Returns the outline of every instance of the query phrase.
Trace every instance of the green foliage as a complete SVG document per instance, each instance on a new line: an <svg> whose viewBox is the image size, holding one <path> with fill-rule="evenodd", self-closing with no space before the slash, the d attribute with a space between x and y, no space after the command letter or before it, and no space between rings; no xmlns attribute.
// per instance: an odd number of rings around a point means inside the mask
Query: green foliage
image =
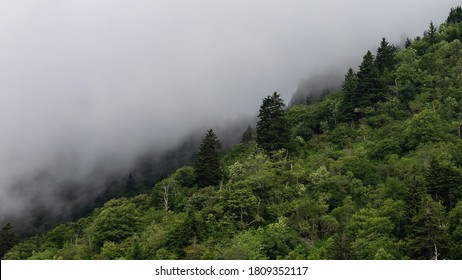
<svg viewBox="0 0 462 280"><path fill-rule="evenodd" d="M105 204L101 211L95 219L89 229L93 234L95 243L98 245L102 245L106 242L120 242L137 232L139 227L139 214L135 204L125 199L120 199L118 200L112 200Z"/></svg>

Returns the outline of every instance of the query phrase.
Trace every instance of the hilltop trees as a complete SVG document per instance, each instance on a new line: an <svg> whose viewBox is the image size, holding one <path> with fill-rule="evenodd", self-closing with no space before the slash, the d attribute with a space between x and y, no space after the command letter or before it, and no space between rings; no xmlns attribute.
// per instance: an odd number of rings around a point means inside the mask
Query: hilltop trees
<svg viewBox="0 0 462 280"><path fill-rule="evenodd" d="M219 184L223 177L223 172L220 165L219 155L219 151L222 147L221 143L217 137L212 129L209 129L204 137L200 146L199 151L196 162L195 167L196 184L200 187L213 186Z"/></svg>
<svg viewBox="0 0 462 280"><path fill-rule="evenodd" d="M290 134L289 133L288 123L285 116L285 104L278 93L274 92L273 94L264 98L259 111L259 120L257 124L257 144L265 150L269 152L276 151L280 149L287 149L289 145Z"/></svg>

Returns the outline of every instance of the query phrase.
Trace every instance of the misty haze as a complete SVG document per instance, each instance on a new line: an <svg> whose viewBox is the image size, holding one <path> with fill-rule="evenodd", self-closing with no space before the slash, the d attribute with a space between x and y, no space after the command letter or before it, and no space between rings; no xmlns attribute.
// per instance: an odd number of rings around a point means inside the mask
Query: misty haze
<svg viewBox="0 0 462 280"><path fill-rule="evenodd" d="M289 107L307 101L319 101L327 92L339 90L350 66L356 71L368 49L375 55L382 37L399 48L404 48L406 39L421 36L431 21L437 25L445 21L451 8L459 5L460 1L441 0L423 1L321 1L110 1L106 0L54 1L8 1L0 2L0 164L0 225L29 215L31 210L41 209L45 214L73 220L76 208L84 214L86 205L96 205L112 183L124 185L133 173L137 179L150 165L149 174L157 174L156 181L186 162L190 162L207 130L213 127L226 148L238 142L248 126L255 127L259 107L264 97L277 92Z"/></svg>

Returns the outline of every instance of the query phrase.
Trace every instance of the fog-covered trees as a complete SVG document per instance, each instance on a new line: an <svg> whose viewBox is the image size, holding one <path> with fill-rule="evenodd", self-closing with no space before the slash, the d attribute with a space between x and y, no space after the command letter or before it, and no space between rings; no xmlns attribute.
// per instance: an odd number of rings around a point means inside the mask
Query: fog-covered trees
<svg viewBox="0 0 462 280"><path fill-rule="evenodd" d="M459 133L462 119L462 43L457 39L438 41L462 33L460 7L451 12L448 23L433 31L437 41L430 43L427 32L423 39L409 40L407 49L397 50L383 39L375 58L369 51L365 56L357 74L351 69L346 73L341 92L332 92L320 101L297 105L286 110L284 103L277 93L265 98L261 106L257 128L257 141L252 141L253 134L249 126L240 143L223 152L223 158L219 158L220 142L211 129L202 140L194 166L183 166L154 185L150 195L143 194L111 200L88 216L75 222L65 223L43 234L35 236L11 248L4 257L8 259L462 259L462 140ZM1 234L8 236L9 229L4 229ZM292 147L290 154L286 153L287 147Z"/></svg>

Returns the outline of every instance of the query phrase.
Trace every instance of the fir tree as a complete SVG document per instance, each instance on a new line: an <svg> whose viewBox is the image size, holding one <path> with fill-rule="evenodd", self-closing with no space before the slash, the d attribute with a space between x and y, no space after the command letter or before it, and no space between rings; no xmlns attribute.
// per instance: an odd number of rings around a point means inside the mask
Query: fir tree
<svg viewBox="0 0 462 280"><path fill-rule="evenodd" d="M342 92L347 93L351 93L355 92L358 85L358 79L356 74L353 70L352 68L349 68L346 75L344 80L342 83Z"/></svg>
<svg viewBox="0 0 462 280"><path fill-rule="evenodd" d="M198 156L196 162L195 168L196 182L199 187L211 186L218 185L222 179L223 173L220 164L219 155L219 151L222 147L221 143L215 134L212 129L209 129L204 137L200 146Z"/></svg>
<svg viewBox="0 0 462 280"><path fill-rule="evenodd" d="M349 69L342 84L342 91L344 94L344 98L342 102L341 108L341 112L342 118L346 121L350 121L355 119L355 114L354 110L356 106L356 102L357 96L356 90L358 85L358 79L356 74L351 67Z"/></svg>
<svg viewBox="0 0 462 280"><path fill-rule="evenodd" d="M15 232L13 226L9 223L8 223L1 229L0 236L0 258L4 258L2 257L15 245L17 240Z"/></svg>
<svg viewBox="0 0 462 280"><path fill-rule="evenodd" d="M377 68L380 72L382 72L386 69L390 70L389 71L393 70L395 63L394 55L397 50L397 49L394 45L390 45L386 40L387 39L383 38L380 44L380 46L377 50L377 54L375 62L375 64Z"/></svg>
<svg viewBox="0 0 462 280"><path fill-rule="evenodd" d="M285 116L285 104L278 94L274 91L273 95L268 96L264 99L259 111L259 120L257 124L257 143L264 149L269 152L281 149L287 149L289 145L290 134L289 133L288 123Z"/></svg>
<svg viewBox="0 0 462 280"><path fill-rule="evenodd" d="M374 61L374 57L369 50L364 57L362 62L359 67L360 69L357 75L358 77L358 82L357 91L360 96L356 107L366 108L365 107L371 106L382 99L381 92L381 84L379 72Z"/></svg>
<svg viewBox="0 0 462 280"><path fill-rule="evenodd" d="M462 8L461 6L457 6L457 7L451 9L450 14L445 22L449 24L454 23L458 23L462 22Z"/></svg>
<svg viewBox="0 0 462 280"><path fill-rule="evenodd" d="M426 33L428 40L431 44L433 44L437 43L437 30L432 21L431 21L429 26L429 30Z"/></svg>

